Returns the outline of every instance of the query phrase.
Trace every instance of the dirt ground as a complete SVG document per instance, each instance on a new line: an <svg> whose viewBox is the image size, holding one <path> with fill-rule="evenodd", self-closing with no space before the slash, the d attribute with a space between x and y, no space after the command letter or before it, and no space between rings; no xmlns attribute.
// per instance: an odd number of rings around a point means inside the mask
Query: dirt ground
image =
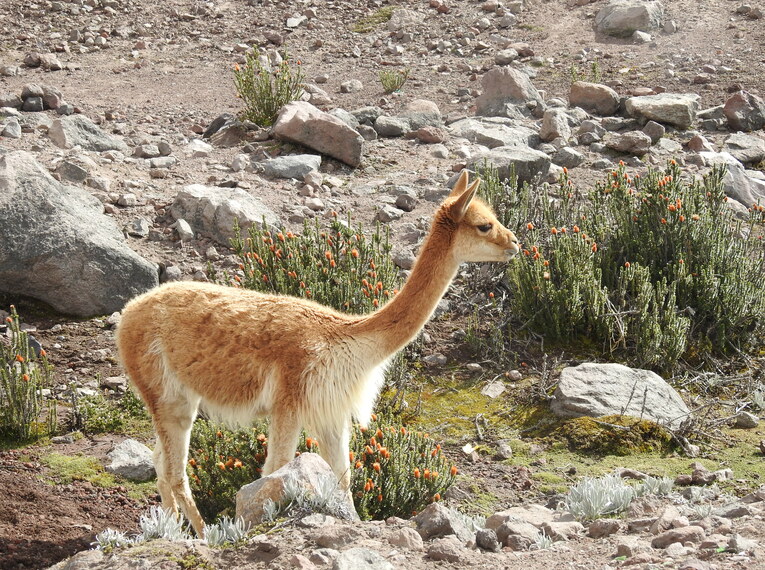
<svg viewBox="0 0 765 570"><path fill-rule="evenodd" d="M112 180L113 192L123 192L127 181L138 181L130 189L139 195L139 206L112 213L121 226L142 215L154 221L154 228L170 235L167 220L156 214L184 184L213 182L232 177L278 211L297 200L295 188L284 182L264 180L252 173L231 173L225 169L238 149L217 149L208 160L185 158L184 144L220 114L240 111L231 71L240 58L236 45L257 43L268 49L277 47L264 38L278 35L291 57L300 61L308 81L327 76L321 86L332 98L331 108L351 109L376 104L392 115L411 99L432 99L447 119L471 115L481 75L493 66L493 33L527 44L534 54L535 84L546 96L566 99L572 75L589 78L595 61L601 78L625 96L642 87L699 93L703 108L722 104L730 92L742 88L764 96L765 42L762 22L734 13L740 3L727 0L665 2L669 19L677 23L676 34L657 33L653 42L638 46L628 39L605 38L594 32L593 19L603 0L583 5L561 0L527 2L513 29L475 27L480 18L495 19L484 10L485 2L445 0L449 13L441 13L424 0L392 3L424 14L424 22L408 41L390 36L385 23L364 34L350 31L355 23L389 4L383 1L306 0L300 4L267 0L167 0L161 3L144 0L4 0L0 5L0 66L20 66L29 52L55 52L66 69L55 71L23 67L19 76L0 76L0 91L18 93L28 82L58 87L67 102L100 123L105 131L121 133L131 145L153 139L169 141L180 161L163 179L153 179L141 161L97 165L98 173ZM133 530L144 507L116 489L105 490L80 481L60 486L46 481L47 469L37 461L44 448L0 452L0 568L44 568L88 546L94 535L105 528ZM25 321L39 328L36 334L45 346L62 345L50 352L59 382L93 383L95 377L120 375L114 356L113 332L101 321L51 316L23 299L2 299L18 304ZM438 186L451 174L457 159L433 159L426 145L403 139L382 139L368 144L363 165L354 171L334 161L326 160L322 170L347 177L355 184L377 181ZM202 254L210 243L198 240L192 246L130 238L131 247L152 261L179 265L187 277L205 264ZM471 475L502 493L508 502L535 496L523 473L492 465L470 467ZM0 138L2 148L28 150L49 167L66 154L36 128L17 139ZM410 78L401 93L385 95L377 78L381 69L410 67ZM431 49L440 40L455 41L470 32L491 47L481 51L468 47L463 56ZM334 196L339 211L352 211L359 222L371 221L375 204L349 195ZM82 439L78 449L102 458L112 443L108 438L98 444ZM316 15L295 30L285 27L286 18L310 8ZM107 39L103 49L68 39L74 31ZM434 205L422 200L406 221L428 219ZM358 78L365 87L358 93L341 93L341 82ZM570 172L574 182L590 181L595 174L585 166ZM92 356L99 348L110 351L107 359ZM578 567L587 567L587 554L576 557ZM387 46L403 46L400 56ZM49 330L60 323L64 332Z"/></svg>

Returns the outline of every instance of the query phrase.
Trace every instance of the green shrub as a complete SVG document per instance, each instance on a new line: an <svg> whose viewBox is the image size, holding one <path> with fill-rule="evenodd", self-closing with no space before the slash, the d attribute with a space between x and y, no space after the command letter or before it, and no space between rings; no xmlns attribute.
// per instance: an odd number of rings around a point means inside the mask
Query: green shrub
<svg viewBox="0 0 765 570"><path fill-rule="evenodd" d="M377 10L369 16L361 19L353 26L352 31L358 33L365 33L373 30L377 26L390 20L395 6L385 6Z"/></svg>
<svg viewBox="0 0 765 570"><path fill-rule="evenodd" d="M408 78L410 72L409 68L401 70L381 70L378 76L385 93L389 94L397 91L401 89Z"/></svg>
<svg viewBox="0 0 765 570"><path fill-rule="evenodd" d="M38 354L30 347L28 335L21 330L19 319L15 307L11 306L10 313L5 322L9 335L0 336L0 435L12 441L22 442L53 434L57 427L55 399L45 397L42 391L52 387L52 365L48 362L44 349Z"/></svg>
<svg viewBox="0 0 765 570"><path fill-rule="evenodd" d="M264 65L259 58L260 52L256 46L245 55L245 63L241 66L237 65L234 70L234 80L237 93L244 103L245 107L241 114L242 120L248 120L260 126L271 126L275 121L281 108L285 105L302 97L304 76L298 60L296 67L292 65L287 57L273 70L268 66Z"/></svg>
<svg viewBox="0 0 765 570"><path fill-rule="evenodd" d="M352 493L357 511L362 518L384 519L389 516L408 517L441 497L453 482L457 469L442 455L440 447L426 435L411 432L402 426L375 420L363 432L359 426L354 427L351 445ZM188 471L192 493L202 516L210 522L220 516L233 516L235 508L235 496L240 487L259 478L265 461L268 444L263 425L232 431L204 419L196 420L192 431ZM320 442L302 435L297 452L319 451Z"/></svg>
<svg viewBox="0 0 765 570"><path fill-rule="evenodd" d="M702 180L687 181L673 160L665 171L650 170L644 178L630 176L621 164L585 198L572 189L566 175L562 177L558 199L554 199L545 191L533 193L529 188L499 182L494 171L484 171L488 192L502 220L518 232L524 246L523 255L507 268L512 292L504 307L515 317L514 328L526 328L559 343L591 338L607 353L617 352L636 365L671 370L682 356L699 358L746 348L762 333L765 316L765 293L759 284L765 263L765 251L759 229L763 217L759 206L753 206L750 223L737 222L726 203L722 182L724 171L716 168Z"/></svg>
<svg viewBox="0 0 765 570"><path fill-rule="evenodd" d="M100 393L90 396L77 396L72 386L71 430L79 430L88 434L111 433L120 433L128 435L140 435L151 431L151 420L142 402L131 389L118 399L110 399Z"/></svg>
<svg viewBox="0 0 765 570"><path fill-rule="evenodd" d="M249 237L243 240L237 227L237 237L231 242L240 263L240 274L234 276L234 285L266 292L308 298L342 311L354 313L365 313L385 302L395 291L397 271L390 257L389 233L378 225L371 238L366 238L361 227L353 229L349 218L346 225L333 216L329 229L322 230L318 222L305 222L302 235L290 232L253 225L249 230Z"/></svg>
<svg viewBox="0 0 765 570"><path fill-rule="evenodd" d="M432 502L440 500L445 492L453 483L458 470L441 452L441 446L421 432L413 432L400 425L391 424L374 418L365 431L356 425L352 435L352 492L356 509L362 519L383 520L391 516L408 518L420 511Z"/></svg>

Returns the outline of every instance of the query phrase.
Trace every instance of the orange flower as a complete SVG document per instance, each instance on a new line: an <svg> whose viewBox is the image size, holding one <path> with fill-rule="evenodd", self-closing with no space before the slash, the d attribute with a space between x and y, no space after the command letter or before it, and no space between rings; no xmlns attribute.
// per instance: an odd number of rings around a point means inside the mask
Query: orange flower
<svg viewBox="0 0 765 570"><path fill-rule="evenodd" d="M413 472L414 477L417 479L419 479L421 474L419 468L415 468Z"/></svg>
<svg viewBox="0 0 765 570"><path fill-rule="evenodd" d="M533 223L530 222L526 224L527 230L533 230L534 228L534 227Z"/></svg>
<svg viewBox="0 0 765 570"><path fill-rule="evenodd" d="M371 417L372 421L377 421L378 419L378 418L377 414L373 413L372 412Z"/></svg>
<svg viewBox="0 0 765 570"><path fill-rule="evenodd" d="M380 472L381 468L381 466L379 462L374 462L373 464L373 468L376 472Z"/></svg>
<svg viewBox="0 0 765 570"><path fill-rule="evenodd" d="M382 430L378 427L377 431L376 429L375 437L381 440L383 439L383 434Z"/></svg>
<svg viewBox="0 0 765 570"><path fill-rule="evenodd" d="M686 218L685 217L684 215L680 215L678 219L680 222L684 222Z"/></svg>
<svg viewBox="0 0 765 570"><path fill-rule="evenodd" d="M327 260L331 260L332 258L332 253L330 251L326 251L325 253L325 257Z"/></svg>
<svg viewBox="0 0 765 570"><path fill-rule="evenodd" d="M558 231L558 229L554 227L550 230L552 234L553 235L557 235Z"/></svg>
<svg viewBox="0 0 765 570"><path fill-rule="evenodd" d="M196 467L197 464L195 459L194 458L190 458L188 462L191 467Z"/></svg>
<svg viewBox="0 0 765 570"><path fill-rule="evenodd" d="M9 316L10 317L6 317L6 319L5 319L7 323L12 323L13 321L11 317Z"/></svg>
<svg viewBox="0 0 765 570"><path fill-rule="evenodd" d="M22 376L22 380L25 382L29 382L30 380L30 376L27 374L23 374Z"/></svg>
<svg viewBox="0 0 765 570"><path fill-rule="evenodd" d="M629 268L631 266L630 262L625 262L624 266L625 268Z"/></svg>
<svg viewBox="0 0 765 570"><path fill-rule="evenodd" d="M577 225L574 225L572 229L573 229L574 233L579 233L580 229Z"/></svg>
<svg viewBox="0 0 765 570"><path fill-rule="evenodd" d="M598 248L597 243L593 243L592 248L591 246L591 251L594 253L598 251Z"/></svg>
<svg viewBox="0 0 765 570"><path fill-rule="evenodd" d="M667 222L668 221L664 218L661 218L661 222L662 224L666 224Z"/></svg>
<svg viewBox="0 0 765 570"><path fill-rule="evenodd" d="M567 167L563 167L563 174L566 175L568 174L568 170Z"/></svg>
<svg viewBox="0 0 765 570"><path fill-rule="evenodd" d="M233 467L236 468L242 468L243 466L243 464L241 460L237 459L234 462Z"/></svg>
<svg viewBox="0 0 765 570"><path fill-rule="evenodd" d="M452 466L450 470L450 474L453 476L455 476L458 472L458 470L456 466Z"/></svg>
<svg viewBox="0 0 765 570"><path fill-rule="evenodd" d="M436 493L433 497L433 501L435 502L440 501L441 497L439 493Z"/></svg>
<svg viewBox="0 0 765 570"><path fill-rule="evenodd" d="M371 455L375 452L374 451L368 444L365 448L365 454L370 455Z"/></svg>
<svg viewBox="0 0 765 570"><path fill-rule="evenodd" d="M219 462L215 465L221 470L225 470L225 464L223 462Z"/></svg>
<svg viewBox="0 0 765 570"><path fill-rule="evenodd" d="M378 502L382 502L383 500L383 496L382 494L378 494L377 497Z"/></svg>
<svg viewBox="0 0 765 570"><path fill-rule="evenodd" d="M377 441L375 437L376 436L374 436L370 438L369 443L372 447L376 447L377 445Z"/></svg>
<svg viewBox="0 0 765 570"><path fill-rule="evenodd" d="M352 462L354 461L355 456L353 451L349 451L349 461Z"/></svg>
<svg viewBox="0 0 765 570"><path fill-rule="evenodd" d="M316 441L312 438L311 437L307 437L306 440L306 447L310 449L312 447L315 445L316 445Z"/></svg>
<svg viewBox="0 0 765 570"><path fill-rule="evenodd" d="M216 436L219 438L222 438L223 436L223 434L221 430L219 430L216 432Z"/></svg>
<svg viewBox="0 0 765 570"><path fill-rule="evenodd" d="M493 292L489 292L488 296L490 299L494 299L495 295Z"/></svg>
<svg viewBox="0 0 765 570"><path fill-rule="evenodd" d="M357 258L359 257L359 253L357 249L355 249L355 248L351 250L351 253L352 257Z"/></svg>
<svg viewBox="0 0 765 570"><path fill-rule="evenodd" d="M357 469L359 469L363 467L363 465L361 461L356 461L355 465L353 466Z"/></svg>
<svg viewBox="0 0 765 570"><path fill-rule="evenodd" d="M366 492L370 491L373 487L373 484L371 480L368 480L365 485L364 487L364 491Z"/></svg>
<svg viewBox="0 0 765 570"><path fill-rule="evenodd" d="M25 360L23 356L19 354L17 354L15 358L18 362L23 363Z"/></svg>
<svg viewBox="0 0 765 570"><path fill-rule="evenodd" d="M423 478L426 479L430 479L431 477L431 473L429 469L425 469L423 473Z"/></svg>
<svg viewBox="0 0 765 570"><path fill-rule="evenodd" d="M400 429L401 436L402 435L406 435L407 433L407 432L406 428L402 426Z"/></svg>
<svg viewBox="0 0 765 570"><path fill-rule="evenodd" d="M549 266L549 262L548 260L544 260L543 265L545 266Z"/></svg>
<svg viewBox="0 0 765 570"><path fill-rule="evenodd" d="M375 298L374 300L373 298L373 306L376 308L380 307L379 306L379 300Z"/></svg>

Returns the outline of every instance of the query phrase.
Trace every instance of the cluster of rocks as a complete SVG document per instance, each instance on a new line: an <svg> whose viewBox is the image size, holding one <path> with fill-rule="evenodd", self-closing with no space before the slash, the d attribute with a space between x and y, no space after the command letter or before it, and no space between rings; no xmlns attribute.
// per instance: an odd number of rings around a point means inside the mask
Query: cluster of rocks
<svg viewBox="0 0 765 570"><path fill-rule="evenodd" d="M349 503L338 509L345 493L337 492L333 515L303 512L275 534L257 534L233 551L241 558L268 553L267 561L274 567L356 569L389 569L401 567L427 567L436 561L483 568L504 567L532 556L537 563L549 556L558 557L575 547L584 554L596 550L622 565L669 564L678 567L703 570L714 567L705 559L750 565L765 553L757 540L746 535L752 532L748 522L765 514L765 490L760 489L738 500L726 495L714 486L701 486L730 477L729 469L711 473L698 463L693 465L692 485L665 498L649 494L633 501L623 517L578 521L562 507L555 509L537 504L520 505L496 512L484 521L465 516L437 501L409 520L392 517L384 521L360 522ZM254 524L263 520L263 501L268 498L278 502L284 497L285 480L317 493L322 477L334 477L328 465L316 454L306 452L275 473L242 488L237 496L237 515ZM145 549L137 547L104 552L83 552L55 566L59 569L128 567L134 557L145 557ZM216 566L232 551L210 549L200 540L182 545ZM153 562L159 563L179 546L167 545ZM645 474L623 469L622 477L645 478Z"/></svg>

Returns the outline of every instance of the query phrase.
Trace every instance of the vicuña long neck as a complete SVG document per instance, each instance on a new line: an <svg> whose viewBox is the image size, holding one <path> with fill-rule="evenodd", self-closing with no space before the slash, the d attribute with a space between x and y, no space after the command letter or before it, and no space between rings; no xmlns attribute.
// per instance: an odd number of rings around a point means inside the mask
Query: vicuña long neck
<svg viewBox="0 0 765 570"><path fill-rule="evenodd" d="M364 318L359 324L359 332L365 336L373 337L378 353L382 359L389 357L410 342L419 332L431 316L457 272L459 265L451 252L448 228L435 227L424 243L411 274L399 293L379 310Z"/></svg>

